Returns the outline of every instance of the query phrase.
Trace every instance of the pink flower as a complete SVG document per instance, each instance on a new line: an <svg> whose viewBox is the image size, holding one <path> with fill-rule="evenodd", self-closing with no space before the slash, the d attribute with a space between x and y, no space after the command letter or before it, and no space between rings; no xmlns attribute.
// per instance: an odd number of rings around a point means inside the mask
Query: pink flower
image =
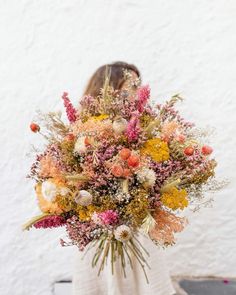
<svg viewBox="0 0 236 295"><path fill-rule="evenodd" d="M70 123L72 123L76 121L77 117L77 112L75 108L73 106L68 96L68 93L66 92L64 92L62 98L64 101L64 105L66 109L67 116Z"/></svg>
<svg viewBox="0 0 236 295"><path fill-rule="evenodd" d="M98 218L101 220L104 225L110 225L114 224L118 222L118 213L115 211L111 210L107 210L103 212L98 214Z"/></svg>
<svg viewBox="0 0 236 295"><path fill-rule="evenodd" d="M137 115L135 114L130 120L127 126L126 130L126 134L128 138L129 142L131 142L137 140L139 136L140 130L139 123L139 119Z"/></svg>
<svg viewBox="0 0 236 295"><path fill-rule="evenodd" d="M146 104L148 99L149 99L150 95L150 89L149 85L144 85L146 86L142 86L138 89L137 93L138 97L138 101L137 106L139 112L142 113Z"/></svg>
<svg viewBox="0 0 236 295"><path fill-rule="evenodd" d="M66 225L64 224L66 223L64 218L60 216L54 215L56 216L47 216L43 219L39 221L34 224L34 227L38 229L41 228L51 228L58 227Z"/></svg>
<svg viewBox="0 0 236 295"><path fill-rule="evenodd" d="M98 226L93 222L81 222L78 218L78 217L74 215L69 219L67 219L66 225L66 229L70 242L68 243L62 240L61 241L61 245L64 246L76 245L79 249L81 251L83 251L86 246L92 241L97 238L96 237L96 233L98 229Z"/></svg>

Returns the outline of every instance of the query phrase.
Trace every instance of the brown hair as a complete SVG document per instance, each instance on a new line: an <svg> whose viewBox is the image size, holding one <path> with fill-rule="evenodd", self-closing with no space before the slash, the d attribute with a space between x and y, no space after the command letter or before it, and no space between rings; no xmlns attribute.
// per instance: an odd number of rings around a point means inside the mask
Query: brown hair
<svg viewBox="0 0 236 295"><path fill-rule="evenodd" d="M107 73L109 73L109 83L113 88L117 90L121 89L122 86L125 81L125 79L123 71L124 69L134 71L140 79L140 73L138 69L135 65L122 62L118 61L120 62L115 62L111 64L107 64L102 66L97 69L90 79L84 92L84 95L88 95L88 94L94 97L98 96L101 88L103 87Z"/></svg>

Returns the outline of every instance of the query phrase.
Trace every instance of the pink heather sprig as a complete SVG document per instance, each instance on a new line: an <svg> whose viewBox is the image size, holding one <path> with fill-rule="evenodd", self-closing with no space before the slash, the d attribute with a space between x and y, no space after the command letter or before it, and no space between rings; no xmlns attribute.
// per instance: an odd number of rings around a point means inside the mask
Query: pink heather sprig
<svg viewBox="0 0 236 295"><path fill-rule="evenodd" d="M119 218L117 217L119 217L117 212L112 210L106 210L106 211L99 213L98 212L98 217L101 221L103 225L112 225L117 223Z"/></svg>
<svg viewBox="0 0 236 295"><path fill-rule="evenodd" d="M139 116L136 114L134 114L131 118L129 122L128 123L126 130L126 134L128 138L129 143L130 142L134 141L138 139L140 133L139 120Z"/></svg>
<svg viewBox="0 0 236 295"><path fill-rule="evenodd" d="M209 160L204 157L199 149L195 149L194 152L195 153L191 156L186 157L185 162L184 171L185 177L189 178L190 180L195 174L200 173L204 173L205 170L208 169L208 165L212 164L211 163L211 160Z"/></svg>
<svg viewBox="0 0 236 295"><path fill-rule="evenodd" d="M80 101L80 104L83 112L87 113L88 115L96 113L99 107L99 104L98 100L94 97L90 95L84 95Z"/></svg>
<svg viewBox="0 0 236 295"><path fill-rule="evenodd" d="M86 246L92 241L99 236L99 229L97 225L95 223L91 222L80 222L77 216L73 215L70 219L67 219L66 228L67 233L69 238L72 242L68 245L75 245L80 249L78 250L83 251ZM62 246L66 246L68 244L61 240L61 244Z"/></svg>
<svg viewBox="0 0 236 295"><path fill-rule="evenodd" d="M135 100L133 101L126 100L122 102L124 103L122 104L120 104L119 107L119 111L122 117L126 119L128 119L132 116L130 115L135 112L136 110L137 112L137 104Z"/></svg>
<svg viewBox="0 0 236 295"><path fill-rule="evenodd" d="M33 226L38 229L41 228L52 228L64 226L66 223L65 219L61 216L54 215L56 216L48 216L41 220L35 223Z"/></svg>
<svg viewBox="0 0 236 295"><path fill-rule="evenodd" d="M139 112L141 113L143 112L148 100L150 96L150 89L149 85L144 85L146 86L142 86L138 89L137 94L138 98L137 107Z"/></svg>
<svg viewBox="0 0 236 295"><path fill-rule="evenodd" d="M186 121L183 117L180 116L179 111L174 108L174 106L169 106L167 101L167 103L163 104L157 104L156 106L159 112L160 118L162 122L165 122L166 120L171 121L177 121L183 128L188 129L194 127L195 125L194 123Z"/></svg>
<svg viewBox="0 0 236 295"><path fill-rule="evenodd" d="M73 106L68 96L68 93L66 92L64 92L62 96L62 98L64 101L64 105L66 109L67 116L70 123L72 123L76 121L77 117L77 112L75 108Z"/></svg>
<svg viewBox="0 0 236 295"><path fill-rule="evenodd" d="M160 188L167 179L172 175L174 175L181 171L182 167L181 162L176 160L168 160L162 163L152 162L150 162L150 168L151 168L155 171L156 175L156 181L154 189L154 191L158 192Z"/></svg>

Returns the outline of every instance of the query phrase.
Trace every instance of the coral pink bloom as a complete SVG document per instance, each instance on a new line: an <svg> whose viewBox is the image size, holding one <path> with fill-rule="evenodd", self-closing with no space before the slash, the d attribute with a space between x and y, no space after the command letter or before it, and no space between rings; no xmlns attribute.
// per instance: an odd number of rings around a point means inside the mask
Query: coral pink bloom
<svg viewBox="0 0 236 295"><path fill-rule="evenodd" d="M139 165L140 161L139 157L135 155L132 155L128 158L127 163L129 167L131 167L135 168L136 167Z"/></svg>
<svg viewBox="0 0 236 295"><path fill-rule="evenodd" d="M126 168L125 168L123 172L123 177L130 177L131 175L132 174L130 169Z"/></svg>
<svg viewBox="0 0 236 295"><path fill-rule="evenodd" d="M117 177L121 177L123 174L123 169L121 165L117 164L115 164L114 166L113 164L111 171L113 175Z"/></svg>
<svg viewBox="0 0 236 295"><path fill-rule="evenodd" d="M121 159L123 160L127 160L131 154L131 151L127 148L123 148L119 153Z"/></svg>

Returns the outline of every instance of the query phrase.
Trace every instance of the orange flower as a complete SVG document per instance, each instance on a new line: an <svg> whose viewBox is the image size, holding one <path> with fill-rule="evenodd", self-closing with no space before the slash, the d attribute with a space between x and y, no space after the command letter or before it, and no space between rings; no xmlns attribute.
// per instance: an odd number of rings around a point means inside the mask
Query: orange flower
<svg viewBox="0 0 236 295"><path fill-rule="evenodd" d="M179 128L179 124L177 122L173 121L169 122L167 122L163 124L162 129L162 134L163 138L167 141L169 141L169 140L174 134L177 130Z"/></svg>
<svg viewBox="0 0 236 295"><path fill-rule="evenodd" d="M114 133L112 129L112 124L110 120L102 121L97 121L90 119L88 121L84 122L84 123L78 120L74 125L73 123L72 130L73 134L76 136L79 134L83 134L86 136L93 136L94 138L95 139L110 138L114 136Z"/></svg>
<svg viewBox="0 0 236 295"><path fill-rule="evenodd" d="M131 170L127 168L124 168L123 173L123 177L130 177L132 174Z"/></svg>
<svg viewBox="0 0 236 295"><path fill-rule="evenodd" d="M44 178L46 177L50 177L54 178L55 181L57 181L57 183L62 185L65 184L65 180L60 170L57 165L53 159L50 155L45 155L40 161L40 167L39 176Z"/></svg>
<svg viewBox="0 0 236 295"><path fill-rule="evenodd" d="M113 166L111 170L112 174L116 177L121 177L123 174L123 169L121 165L117 164L113 165Z"/></svg>
<svg viewBox="0 0 236 295"><path fill-rule="evenodd" d="M133 167L134 168L138 167L140 163L140 159L139 156L133 155L132 155L127 159L127 163L129 167Z"/></svg>
<svg viewBox="0 0 236 295"><path fill-rule="evenodd" d="M130 157L131 153L130 149L126 148L123 148L119 153L119 155L122 160L126 160Z"/></svg>

